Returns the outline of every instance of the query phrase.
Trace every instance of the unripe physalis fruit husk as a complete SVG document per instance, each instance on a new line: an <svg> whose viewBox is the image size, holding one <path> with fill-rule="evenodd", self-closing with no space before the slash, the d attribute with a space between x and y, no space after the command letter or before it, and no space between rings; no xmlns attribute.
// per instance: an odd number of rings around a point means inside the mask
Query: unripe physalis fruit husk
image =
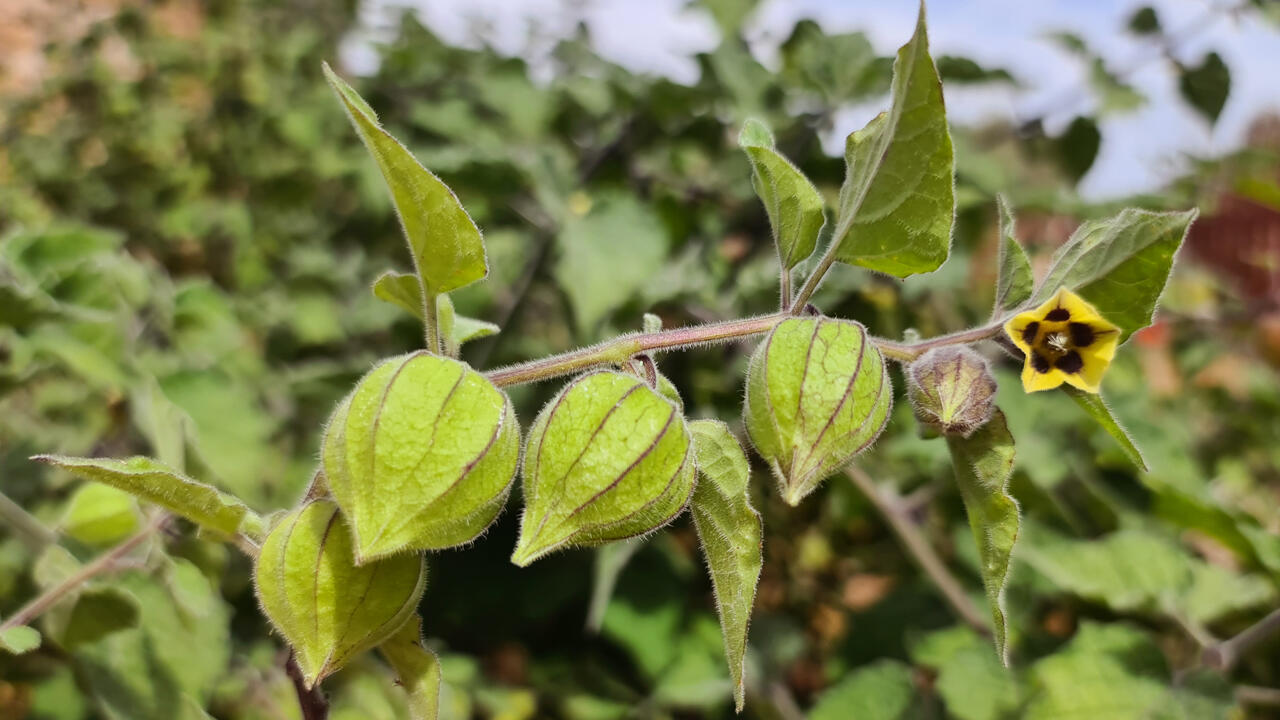
<svg viewBox="0 0 1280 720"><path fill-rule="evenodd" d="M753 354L749 366L743 417L751 441L777 477L783 499L794 507L824 480L875 440L887 421L892 401L892 389L883 357L860 323L823 317L789 318L776 326Z"/></svg>
<svg viewBox="0 0 1280 720"><path fill-rule="evenodd" d="M997 384L984 358L967 347L948 346L928 351L908 366L906 373L909 396L917 419L922 425L945 435L968 436L991 418Z"/></svg>
<svg viewBox="0 0 1280 720"><path fill-rule="evenodd" d="M518 466L520 436L511 402L485 377L459 361L422 352L387 359L367 374L335 411L325 431L322 450L323 469L330 492L352 527L357 563L403 551L447 548L468 542L484 531L502 509Z"/></svg>
<svg viewBox="0 0 1280 720"><path fill-rule="evenodd" d="M573 380L542 410L529 432L522 473L525 504L520 536L511 560L520 567L562 547L597 545L650 532L668 523L684 509L693 491L695 474L690 433L680 410L671 401L632 374L598 370Z"/></svg>
<svg viewBox="0 0 1280 720"><path fill-rule="evenodd" d="M318 499L284 515L268 534L257 557L254 570L255 589L265 615L293 649L308 688L343 666L351 657L385 641L401 627L415 611L427 581L424 560L417 554L404 554L356 566L349 527L334 503Z"/></svg>

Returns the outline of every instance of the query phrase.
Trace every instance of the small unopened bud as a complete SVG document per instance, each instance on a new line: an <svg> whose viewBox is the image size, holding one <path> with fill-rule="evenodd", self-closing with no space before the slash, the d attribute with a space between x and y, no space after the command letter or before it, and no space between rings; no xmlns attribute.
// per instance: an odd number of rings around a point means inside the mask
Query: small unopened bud
<svg viewBox="0 0 1280 720"><path fill-rule="evenodd" d="M928 351L907 368L908 392L917 420L923 425L945 435L967 436L987 422L992 415L997 384L984 358L967 347L948 346Z"/></svg>

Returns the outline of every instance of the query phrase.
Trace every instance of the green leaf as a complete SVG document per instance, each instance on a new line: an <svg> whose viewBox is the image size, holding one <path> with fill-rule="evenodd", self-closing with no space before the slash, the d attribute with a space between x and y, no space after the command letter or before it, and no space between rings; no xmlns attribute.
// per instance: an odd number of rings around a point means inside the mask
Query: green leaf
<svg viewBox="0 0 1280 720"><path fill-rule="evenodd" d="M217 683L228 676L230 655L229 608L216 589L197 567L183 560L172 560L164 581L152 574L128 573L113 581L113 586L133 597L142 610L137 627L110 634L97 642L87 643L75 650L77 674L87 692L109 720L184 720L209 717L201 710ZM184 602L175 600L175 588L179 588Z"/></svg>
<svg viewBox="0 0 1280 720"><path fill-rule="evenodd" d="M689 423L694 442L697 466L702 479L695 488L691 510L713 583L729 669L733 681L736 710L741 713L745 701L744 668L748 629L762 565L762 519L750 503L748 484L750 473L749 463L739 443L723 422L700 420Z"/></svg>
<svg viewBox="0 0 1280 720"><path fill-rule="evenodd" d="M1137 35L1153 35L1161 32L1161 25L1157 14L1154 8L1150 6L1142 6L1133 12L1128 21L1127 26L1130 31Z"/></svg>
<svg viewBox="0 0 1280 720"><path fill-rule="evenodd" d="M1021 699L1016 676L1002 665L992 654L986 640L967 626L957 626L928 634L912 649L911 656L915 663L933 668L937 675L933 687L946 704L947 716L963 720L1000 720L1014 714Z"/></svg>
<svg viewBox="0 0 1280 720"><path fill-rule="evenodd" d="M1034 285L1034 278L1029 260L1024 249L1017 239L1015 229L1015 219L1006 199L1001 194L997 199L999 222L998 276L993 317L999 317L1006 311L1015 309L1031 296Z"/></svg>
<svg viewBox="0 0 1280 720"><path fill-rule="evenodd" d="M86 589L75 598L74 602L61 604L48 612L44 618L46 634L63 647L70 650L82 645L94 642L113 633L137 626L141 615L141 608L137 599L127 592L117 588L104 586Z"/></svg>
<svg viewBox="0 0 1280 720"><path fill-rule="evenodd" d="M846 147L847 175L840 193L837 225L832 239L838 260L900 277L937 270L948 257L955 211L953 149L945 115L940 79L928 51L924 7L922 3L914 37L900 49L894 67L891 108L848 137Z"/></svg>
<svg viewBox="0 0 1280 720"><path fill-rule="evenodd" d="M243 531L252 535L261 529L262 519L236 498L194 480L150 458L136 457L123 460L84 458L50 455L38 455L31 459L59 467L83 478L110 485L165 508L202 526L227 536Z"/></svg>
<svg viewBox="0 0 1280 720"><path fill-rule="evenodd" d="M1174 258L1199 210L1162 213L1127 208L1110 219L1089 221L1081 225L1066 244L1056 253L1050 269L1034 295L1031 304L1043 303L1062 286L1071 289L1095 306L1103 317L1122 329L1121 343L1134 332L1150 324L1156 305L1172 268Z"/></svg>
<svg viewBox="0 0 1280 720"><path fill-rule="evenodd" d="M411 720L436 720L439 713L442 679L441 665L435 653L425 648L421 640L421 618L415 615L403 628L380 646L379 650L397 673L397 682L408 695Z"/></svg>
<svg viewBox="0 0 1280 720"><path fill-rule="evenodd" d="M379 299L399 307L421 320L424 313L424 307L421 282L417 276L411 274L386 271L376 279L372 287L373 295Z"/></svg>
<svg viewBox="0 0 1280 720"><path fill-rule="evenodd" d="M87 483L78 488L68 502L60 523L62 530L69 536L90 546L103 546L115 544L137 531L140 526L138 508L134 499L128 492L109 486L97 483Z"/></svg>
<svg viewBox="0 0 1280 720"><path fill-rule="evenodd" d="M1182 67L1179 82L1179 89L1184 99L1212 125L1216 122L1228 98L1231 85L1230 70L1217 52L1209 52L1196 67Z"/></svg>
<svg viewBox="0 0 1280 720"><path fill-rule="evenodd" d="M420 282L415 275L387 271L378 277L373 286L373 294L379 299L402 308L420 320L423 318L424 308ZM488 322L459 315L454 312L452 302L446 294L439 299L437 311L441 318L440 326L442 335L455 346L460 346L470 341L497 334L501 330L498 325ZM448 322L445 318L445 314L452 314L452 321Z"/></svg>
<svg viewBox="0 0 1280 720"><path fill-rule="evenodd" d="M1091 118L1077 115L1053 142L1053 148L1058 164L1072 184L1078 183L1088 172L1094 164L1101 146L1101 134L1096 122Z"/></svg>
<svg viewBox="0 0 1280 720"><path fill-rule="evenodd" d="M808 716L809 720L899 720L907 710L917 693L910 668L896 660L880 660L850 673L820 695L817 702Z"/></svg>
<svg viewBox="0 0 1280 720"><path fill-rule="evenodd" d="M1126 430L1118 422L1100 395L1087 392L1064 384L1063 391L1070 397L1119 444L1125 455L1139 470L1145 472L1149 469L1141 452Z"/></svg>
<svg viewBox="0 0 1280 720"><path fill-rule="evenodd" d="M1015 452L1013 439L1008 430L1004 413L997 409L988 423L968 437L948 436L947 441L952 457L958 485L966 507L972 531L978 546L982 579L991 608L997 652L1004 663L1008 665L1007 621L1004 606L1004 591L1008 580L1010 557L1019 532L1019 510L1017 502L1008 492L1008 484L1013 469Z"/></svg>
<svg viewBox="0 0 1280 720"><path fill-rule="evenodd" d="M753 166L753 187L764 204L770 223L777 251L784 270L790 270L813 253L820 230L825 223L824 202L818 191L803 173L775 149L774 138L766 125L759 120L749 119L744 124L739 136L739 143Z"/></svg>
<svg viewBox="0 0 1280 720"><path fill-rule="evenodd" d="M1060 720L1067 717L1095 720L1140 720L1149 717L1149 711L1163 702L1168 694L1159 652L1144 632L1119 624L1101 625L1085 620L1076 635L1064 649L1037 662L1031 669L1032 698L1023 716L1027 720Z"/></svg>
<svg viewBox="0 0 1280 720"><path fill-rule="evenodd" d="M570 301L580 335L590 335L602 321L644 287L663 266L667 252L667 238L660 220L651 208L626 195L613 195L595 199L587 216L570 219L556 239L560 253L554 269L554 275Z"/></svg>
<svg viewBox="0 0 1280 720"><path fill-rule="evenodd" d="M20 655L38 648L41 643L41 635L36 629L20 625L0 630L0 649L14 655Z"/></svg>
<svg viewBox="0 0 1280 720"><path fill-rule="evenodd" d="M356 130L377 163L389 189L425 291L433 296L463 287L484 277L487 273L485 251L480 231L461 205L454 193L438 178L422 166L405 147L378 124L377 116L350 86L333 72L326 63L323 68L325 76L343 104Z"/></svg>

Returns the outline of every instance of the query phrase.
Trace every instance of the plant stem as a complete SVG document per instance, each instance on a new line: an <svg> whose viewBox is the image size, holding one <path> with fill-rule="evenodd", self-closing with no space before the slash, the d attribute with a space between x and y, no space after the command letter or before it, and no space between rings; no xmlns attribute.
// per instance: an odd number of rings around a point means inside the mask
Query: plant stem
<svg viewBox="0 0 1280 720"><path fill-rule="evenodd" d="M636 354L686 348L700 345L726 342L764 333L792 315L788 311L774 314L647 333L631 333L594 345L541 359L505 367L485 373L491 382L500 387L540 381L581 371L598 365L623 363ZM928 350L947 345L972 343L991 337L999 331L1001 324L992 324L915 343L902 343L876 337L871 338L885 356L899 362L910 362Z"/></svg>
<svg viewBox="0 0 1280 720"><path fill-rule="evenodd" d="M25 510L6 495L0 492L0 517L9 528L11 528L28 549L34 553L38 552L48 545L57 541L57 535L40 521Z"/></svg>
<svg viewBox="0 0 1280 720"><path fill-rule="evenodd" d="M442 352L442 346L439 334L438 299L438 295L428 292L424 285L423 290L424 311L423 316L426 348L430 353L438 354Z"/></svg>
<svg viewBox="0 0 1280 720"><path fill-rule="evenodd" d="M1205 665L1223 672L1229 672L1239 660L1255 646L1280 630L1280 609L1274 611L1261 620L1235 636L1205 649L1201 658Z"/></svg>
<svg viewBox="0 0 1280 720"><path fill-rule="evenodd" d="M586 369L598 365L624 362L636 354L682 348L705 344L725 342L766 332L788 317L784 312L756 317L666 330L653 333L632 333L595 345L533 361L498 369L486 374L495 385L504 386L540 381Z"/></svg>
<svg viewBox="0 0 1280 720"><path fill-rule="evenodd" d="M837 239L834 235L829 246L814 270L808 277L791 303L789 313L797 316L803 309L824 278L836 259Z"/></svg>
<svg viewBox="0 0 1280 720"><path fill-rule="evenodd" d="M901 543L915 562L929 577L940 590L944 598L959 618L982 634L989 635L991 631L990 620L976 608L960 584L950 572L919 529L902 508L899 498L887 490L883 490L864 472L859 468L853 466L846 468L846 473L851 480L887 521Z"/></svg>
<svg viewBox="0 0 1280 720"><path fill-rule="evenodd" d="M137 533L96 558L78 571L25 605L0 624L0 630L30 623L82 584L111 569L125 556L170 520L170 516L165 513L160 513L155 516Z"/></svg>
<svg viewBox="0 0 1280 720"><path fill-rule="evenodd" d="M791 305L792 287L792 283L791 270L785 266L781 268L780 279L780 310L784 312L788 312Z"/></svg>
<svg viewBox="0 0 1280 720"><path fill-rule="evenodd" d="M286 672L294 686L303 720L327 720L329 713L329 704L318 684L314 687L307 688L302 672L297 663L294 653L290 651L286 665Z"/></svg>

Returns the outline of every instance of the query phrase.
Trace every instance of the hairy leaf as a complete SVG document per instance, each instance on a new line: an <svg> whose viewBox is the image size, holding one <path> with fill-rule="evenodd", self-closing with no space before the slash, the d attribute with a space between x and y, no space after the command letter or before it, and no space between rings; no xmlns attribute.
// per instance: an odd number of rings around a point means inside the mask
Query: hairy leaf
<svg viewBox="0 0 1280 720"><path fill-rule="evenodd" d="M1072 183L1078 183L1088 172L1093 167L1101 147L1101 134L1096 121L1089 117L1077 116L1067 126L1059 136L1054 139L1052 148L1055 154L1059 166Z"/></svg>
<svg viewBox="0 0 1280 720"><path fill-rule="evenodd" d="M978 546L982 579L991 608L997 652L1004 663L1008 665L1007 621L1004 606L1004 592L1008 578L1010 557L1019 532L1019 509L1016 500L1009 494L1008 485L1012 473L1015 453L1013 439L1008 430L1004 413L997 409L988 423L968 437L948 436L947 441L951 453L957 481L968 515L972 531Z"/></svg>
<svg viewBox="0 0 1280 720"><path fill-rule="evenodd" d="M1174 257L1199 211L1161 213L1128 208L1112 218L1085 222L1055 255L1051 268L1033 296L1031 304L1043 303L1061 287L1070 288L1091 303L1105 319L1121 328L1121 343L1134 332L1150 324L1157 303L1172 268Z"/></svg>
<svg viewBox="0 0 1280 720"><path fill-rule="evenodd" d="M712 578L728 664L733 682L736 710L741 713L745 701L744 668L748 629L762 565L762 519L750 503L748 484L750 473L749 463L739 443L723 422L700 420L690 423L701 482L696 486L691 506L694 522Z"/></svg>
<svg viewBox="0 0 1280 720"><path fill-rule="evenodd" d="M0 649L14 655L20 655L38 648L41 643L41 635L36 629L20 625L0 630Z"/></svg>
<svg viewBox="0 0 1280 720"><path fill-rule="evenodd" d="M355 128L377 164L389 189L425 291L434 296L469 285L487 274L485 250L480 231L450 189L438 178L422 166L407 149L379 125L377 116L363 99L325 64L325 76L343 104Z"/></svg>
<svg viewBox="0 0 1280 720"><path fill-rule="evenodd" d="M373 294L379 299L402 308L419 319L423 319L424 309L420 280L414 275L387 271L378 277L373 286ZM496 324L456 314L449 296L444 294L439 299L437 311L440 318L441 333L452 346L458 347L470 341L497 334L501 329ZM452 319L446 322L446 315Z"/></svg>
<svg viewBox="0 0 1280 720"><path fill-rule="evenodd" d="M378 648L396 672L397 682L408 695L410 720L436 720L439 713L442 679L441 665L435 653L423 646L421 639L421 618L415 615L394 635Z"/></svg>
<svg viewBox="0 0 1280 720"><path fill-rule="evenodd" d="M739 134L739 143L753 166L753 187L764 205L769 219L777 251L784 270L789 270L812 254L820 231L825 222L824 202L817 190L804 174L785 157L776 150L773 136L766 125L758 120L748 119Z"/></svg>
<svg viewBox="0 0 1280 720"><path fill-rule="evenodd" d="M1013 310L1030 298L1034 287L1034 278L1029 260L1025 251L1016 236L1015 216L1003 195L997 197L999 224L998 274L993 317L998 317L1006 311Z"/></svg>
<svg viewBox="0 0 1280 720"><path fill-rule="evenodd" d="M840 193L837 225L832 239L838 260L900 277L937 270L948 257L955 211L954 182L954 153L947 124L940 80L928 49L924 8L922 3L914 36L899 51L895 65L890 109L847 137L845 156L848 172Z"/></svg>
<svg viewBox="0 0 1280 720"><path fill-rule="evenodd" d="M1090 393L1065 384L1062 389L1068 395L1119 444L1125 455L1139 470L1145 472L1149 469L1141 452L1129 434L1118 422L1100 395L1095 393Z"/></svg>
<svg viewBox="0 0 1280 720"><path fill-rule="evenodd" d="M84 458L50 455L39 455L31 458L61 468L81 477L118 488L182 516L203 527L228 536L241 531L254 535L261 531L262 519L239 500L210 486L198 482L150 458L136 457L123 460Z"/></svg>

